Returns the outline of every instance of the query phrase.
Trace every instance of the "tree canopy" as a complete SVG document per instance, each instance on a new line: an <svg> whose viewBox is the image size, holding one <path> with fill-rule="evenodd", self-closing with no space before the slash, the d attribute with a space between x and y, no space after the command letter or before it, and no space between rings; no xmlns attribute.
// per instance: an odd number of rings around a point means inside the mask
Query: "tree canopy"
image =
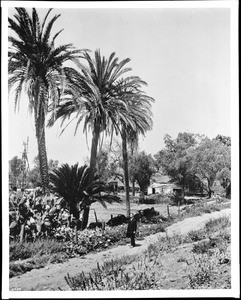
<svg viewBox="0 0 241 300"><path fill-rule="evenodd" d="M209 198L214 190L212 188L215 180L220 180L221 184L224 188L227 188L230 181L231 162L230 147L216 139L212 139L206 138L196 149L192 151L192 170L202 183L204 188L208 192Z"/></svg>
<svg viewBox="0 0 241 300"><path fill-rule="evenodd" d="M165 148L159 151L155 156L156 164L162 171L162 172L170 177L172 181L178 183L184 190L191 187L204 189L210 197L213 191L212 187L215 181L219 180L223 188L227 189L231 183L230 184L231 161L230 151L231 139L228 137L219 136L213 139L198 134L194 134L185 132L183 133L179 133L176 139L173 139L167 134L164 139L165 143Z"/></svg>
<svg viewBox="0 0 241 300"><path fill-rule="evenodd" d="M135 157L135 161L133 165L133 169L132 170L134 179L136 180L140 187L142 193L143 195L150 184L150 180L155 171L153 158L150 154L148 155L143 151L142 151Z"/></svg>
<svg viewBox="0 0 241 300"><path fill-rule="evenodd" d="M176 139L172 139L170 135L164 136L165 148L158 152L155 156L156 164L161 170L164 174L170 176L171 180L177 183L184 189L190 184L194 177L192 170L192 160L190 155L190 149L195 148L198 142L194 134L185 132L183 133L179 133Z"/></svg>

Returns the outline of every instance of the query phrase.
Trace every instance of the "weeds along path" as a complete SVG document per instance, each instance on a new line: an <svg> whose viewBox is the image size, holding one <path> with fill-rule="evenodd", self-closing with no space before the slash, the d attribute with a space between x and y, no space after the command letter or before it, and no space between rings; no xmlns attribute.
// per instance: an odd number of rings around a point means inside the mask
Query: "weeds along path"
<svg viewBox="0 0 241 300"><path fill-rule="evenodd" d="M198 230L203 228L208 220L221 217L225 215L229 216L231 212L230 208L225 210L214 212L210 214L206 214L199 216L185 219L166 228L166 232L154 234L146 237L142 240L137 240L137 247L133 248L129 244L125 245L121 245L107 250L95 253L90 253L82 257L69 259L69 261L59 264L51 264L41 269L35 269L22 275L11 278L9 282L9 290L12 291L34 291L56 291L61 290L66 291L70 291L70 288L64 278L68 273L73 276L83 271L88 273L99 264L117 257L119 258L126 255L131 255L135 254L138 255L142 252L147 249L148 245L155 242L158 237L162 236L178 234L184 235L193 230Z"/></svg>

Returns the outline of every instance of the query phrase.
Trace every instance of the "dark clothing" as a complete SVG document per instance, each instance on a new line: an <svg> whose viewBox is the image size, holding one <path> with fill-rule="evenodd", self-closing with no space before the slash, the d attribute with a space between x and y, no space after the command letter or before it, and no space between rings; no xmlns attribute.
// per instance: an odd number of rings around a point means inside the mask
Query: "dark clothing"
<svg viewBox="0 0 241 300"><path fill-rule="evenodd" d="M134 248L135 244L135 236L137 229L137 220L133 218L128 224L126 236L131 238L131 244Z"/></svg>
<svg viewBox="0 0 241 300"><path fill-rule="evenodd" d="M131 239L131 244L134 248L136 244L135 243L135 233L133 233L133 235L132 233L130 237Z"/></svg>

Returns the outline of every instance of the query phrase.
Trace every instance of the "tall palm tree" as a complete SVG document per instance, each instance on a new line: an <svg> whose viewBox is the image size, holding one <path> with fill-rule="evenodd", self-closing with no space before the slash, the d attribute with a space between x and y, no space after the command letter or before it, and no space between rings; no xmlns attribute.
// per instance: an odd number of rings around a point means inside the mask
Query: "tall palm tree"
<svg viewBox="0 0 241 300"><path fill-rule="evenodd" d="M138 137L140 134L145 135L146 131L151 130L152 128L152 120L151 103L154 102L154 99L146 95L141 91L134 94L130 96L127 96L128 112L128 120L124 119L120 119L120 132L122 140L122 146L123 164L125 183L126 203L127 213L127 217L131 217L130 216L129 179L128 157L127 144L138 140Z"/></svg>
<svg viewBox="0 0 241 300"><path fill-rule="evenodd" d="M8 64L9 78L9 90L15 87L15 111L19 104L21 95L23 90L27 92L29 103L29 110L34 113L34 117L40 167L40 171L42 183L44 190L48 188L49 180L48 169L48 165L45 136L45 120L50 104L55 108L63 89L65 77L63 71L63 63L67 61L75 61L76 63L81 51L73 49L72 44L67 44L55 47L55 40L62 30L58 32L51 38L50 36L53 25L60 15L56 15L47 23L48 17L52 9L49 9L42 22L40 22L38 14L35 8L32 9L32 14L28 13L25 8L16 8L16 13L13 18L8 18L9 28L13 31L14 35L9 37L10 46L8 54L9 58Z"/></svg>
<svg viewBox="0 0 241 300"><path fill-rule="evenodd" d="M75 135L81 121L84 125L83 128L84 132L91 131L92 136L91 147L89 185L92 186L95 172L98 147L101 135L105 133L110 135L111 131L118 131L119 119L126 120L127 111L126 96L134 93L139 87L141 81L138 77L132 76L122 80L121 75L131 70L131 69L124 66L131 60L127 58L121 61L117 58L113 52L108 59L102 57L99 50L96 49L93 60L87 52L84 56L87 62L87 66L80 66L81 70L79 71L67 68L64 69L67 79L66 84L65 95L59 105L55 116L50 119L49 126L53 125L54 121L59 118L62 118L62 123L68 119L75 113L73 120L77 120ZM83 221L85 224L89 214L89 203L87 200L84 208Z"/></svg>

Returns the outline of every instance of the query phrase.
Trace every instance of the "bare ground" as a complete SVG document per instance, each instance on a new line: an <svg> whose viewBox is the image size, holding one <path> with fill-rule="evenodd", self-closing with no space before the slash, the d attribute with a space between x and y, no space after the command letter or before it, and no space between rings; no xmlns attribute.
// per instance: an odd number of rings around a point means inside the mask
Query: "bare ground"
<svg viewBox="0 0 241 300"><path fill-rule="evenodd" d="M202 229L207 221L225 215L231 216L231 209L225 209L225 210L214 212L213 213L186 219L170 226L166 229L166 233L162 233L154 234L137 241L138 247L133 248L129 245L122 245L100 252L94 253L90 253L82 257L70 259L66 262L58 264L51 264L42 269L35 269L22 275L14 277L9 280L9 291L57 291L61 290L66 291L70 291L70 288L64 278L68 272L71 277L83 271L85 272L89 272L97 266L97 265L109 260L126 255L140 254L147 249L148 245L155 242L159 236L170 236L177 234L184 235L193 230L197 230ZM190 255L191 247L190 243L179 247L170 253L165 253L163 257L163 261L161 266L157 265L153 265L153 270L157 272L161 268L160 278L159 283L160 289L176 289L185 287L185 283L187 280L187 276L186 271L187 265L182 258L186 258ZM222 277L221 280L219 288L222 288ZM223 270L224 274L228 272L228 270Z"/></svg>

